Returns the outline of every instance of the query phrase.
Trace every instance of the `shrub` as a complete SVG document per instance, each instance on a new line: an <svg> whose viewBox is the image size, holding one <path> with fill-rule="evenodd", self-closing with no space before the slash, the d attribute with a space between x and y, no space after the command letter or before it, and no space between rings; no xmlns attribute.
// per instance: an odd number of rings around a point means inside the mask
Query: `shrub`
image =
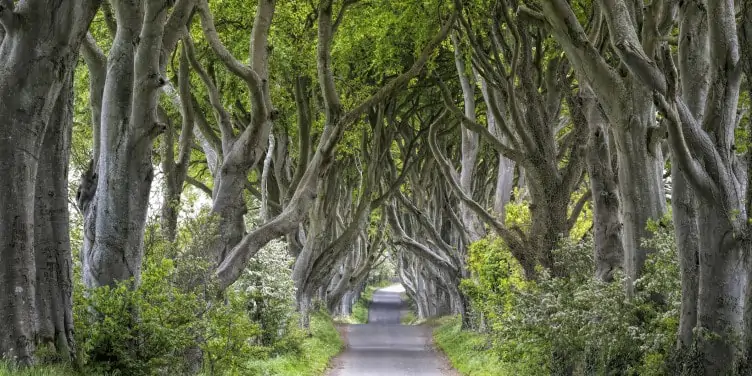
<svg viewBox="0 0 752 376"><path fill-rule="evenodd" d="M235 285L236 289L246 294L248 311L252 320L258 323L261 329L260 344L274 347L274 353L300 350L296 345L300 343L302 334L295 331L293 306L294 307L295 286L291 276L294 259L289 255L285 242L274 240L261 249Z"/></svg>
<svg viewBox="0 0 752 376"><path fill-rule="evenodd" d="M565 277L554 278L543 272L536 282L523 280L520 267L500 239L490 237L475 243L470 247L469 264L473 277L463 281L463 289L471 299L472 307L485 322L485 327L492 342L491 349L513 374L526 375L548 374L629 375L660 375L669 373L665 366L671 355L678 325L680 298L680 281L673 232L669 222L664 218L662 227L654 224L649 229L655 233L644 245L657 251L648 258L642 277L636 283L636 295L629 299L625 292L623 275L617 274L613 283L603 283L592 278L594 271L591 238L580 241L565 238L558 249L554 251L555 258L568 273Z"/></svg>
<svg viewBox="0 0 752 376"><path fill-rule="evenodd" d="M293 301L294 287L291 277L292 261L283 242L274 241L262 249L238 282L226 291L220 300L212 293L215 289L211 281L213 261L208 253L216 234L216 221L207 211L184 222L176 242L167 242L161 237L157 226L149 226L146 237L146 249L140 284L132 290L133 281L123 281L114 286L86 290L77 275L74 293L74 315L79 364L87 374L138 375L167 374L183 374L202 369L208 375L249 374L247 364L250 359L262 360L282 354L300 355L305 336L296 326ZM76 273L80 276L80 265L76 265Z"/></svg>
<svg viewBox="0 0 752 376"><path fill-rule="evenodd" d="M199 329L196 314L201 308L201 304L194 294L186 293L167 283L175 271L172 261L167 259L147 263L143 271L141 285L136 289L130 289L131 281L124 281L113 287L105 286L87 291L87 296L80 295L76 301L77 342L79 347L79 357L88 368L96 372L106 372L116 374L141 375L151 374L153 370L171 370L175 364L182 364L182 353L195 343L196 333Z"/></svg>

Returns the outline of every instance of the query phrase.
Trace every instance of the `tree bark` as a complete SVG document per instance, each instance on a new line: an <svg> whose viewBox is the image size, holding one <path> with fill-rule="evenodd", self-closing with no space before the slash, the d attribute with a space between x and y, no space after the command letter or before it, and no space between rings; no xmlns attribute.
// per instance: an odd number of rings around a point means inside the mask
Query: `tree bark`
<svg viewBox="0 0 752 376"><path fill-rule="evenodd" d="M4 30L0 44L0 117L4 123L0 130L0 168L7 177L0 182L0 238L5 240L0 247L0 299L4 300L0 306L0 357L23 365L35 362L35 346L43 329L43 341L50 341L50 327L61 332L51 334L57 349L63 356L69 355L72 345L68 341L70 332L66 323L66 298L65 273L70 264L64 265L70 258L70 248L65 243L67 232L59 223L51 223L52 218L68 217L60 211L58 197L36 203L37 175L41 162L44 171L48 171L61 165L49 165L50 160L39 161L45 147L54 147L64 154L65 138L71 123L66 124L70 93L60 94L64 90L70 90L70 81L78 57L78 48L99 5L98 1L67 2L63 4L40 0L17 3L4 1L0 7L0 28ZM66 186L58 180L65 171L57 171L44 182L46 190L57 194ZM45 281L45 285L37 285L38 277ZM36 224L38 214L45 218ZM47 264L47 254L54 258ZM36 302L41 296L43 305ZM48 127L52 134L46 136Z"/></svg>
<svg viewBox="0 0 752 376"><path fill-rule="evenodd" d="M479 135L463 126L460 127L461 137L461 167L459 177L460 186L469 197L473 197L473 181L477 158L479 150ZM475 84L471 72L466 68L465 61L465 57L462 52L458 36L452 33L451 38L454 49L455 63L463 94L464 108L464 113L466 117L472 121L476 121L475 96ZM475 213L465 204L460 204L460 214L468 235L468 241L471 243L481 239L485 234L485 230L483 224ZM470 246L467 243L465 247Z"/></svg>
<svg viewBox="0 0 752 376"><path fill-rule="evenodd" d="M695 336L694 331L698 321L700 232L698 207L696 193L681 166L678 155L673 154L671 163L672 173L672 210L682 285L682 297L677 345L677 353L690 361ZM687 102L689 109L696 118L703 118L708 91L709 81L706 73L709 67L708 55L709 39L702 36L707 33L707 19L698 2L688 1L680 9L680 35L678 64L683 76L681 81L683 98Z"/></svg>
<svg viewBox="0 0 752 376"><path fill-rule="evenodd" d="M611 153L608 140L609 136L607 121L601 113L595 95L586 82L581 82L580 97L582 101L582 111L589 130L587 166L593 200L594 252L594 258L596 266L595 277L603 281L612 281L614 271L623 265L624 252L622 234L622 223L619 211L619 200L616 177L612 168Z"/></svg>
<svg viewBox="0 0 752 376"><path fill-rule="evenodd" d="M586 35L569 4L562 0L543 2L543 12L550 25L553 35L563 48L578 74L587 80L598 97L608 119L613 126L612 131L617 153L619 198L623 224L624 268L628 278L627 290L632 293L634 280L639 276L646 257L651 251L640 246L640 240L650 235L646 230L647 220L661 218L666 208L662 179L664 163L660 146L654 134L656 118L651 89L647 87L634 75L623 77L609 65ZM603 4L613 46L623 59L634 59L640 55L632 51L642 44L632 26L633 21L625 10L624 2L609 0ZM660 35L652 35L652 28L642 43L653 47L647 53L654 54ZM655 74L655 63L638 65L644 77ZM658 84L665 83L664 79L650 78Z"/></svg>
<svg viewBox="0 0 752 376"><path fill-rule="evenodd" d="M501 219L505 219L505 206L510 200L514 185L515 161L508 158L502 153L498 153L498 166L497 177L493 200L493 209ZM497 120L492 111L490 110L491 106L490 101L493 100L489 95L486 81L479 74L479 79L481 83L481 89L487 109L486 116L488 124L489 132L497 137L503 144L508 145L508 141L497 125Z"/></svg>
<svg viewBox="0 0 752 376"><path fill-rule="evenodd" d="M686 360L684 366L700 374L711 375L738 374L740 365L746 361L744 352L751 340L739 334L744 332L745 303L749 300L749 262L745 255L749 252L748 200L751 195L747 172L736 153L734 145L741 80L739 39L737 35L736 10L732 1L691 1L682 3L684 19L680 27L682 56L677 70L670 49L663 47L659 54L655 44L637 42L635 27L626 15L624 1L603 0L606 6L614 46L633 80L638 80L653 92L667 120L669 144L672 152L672 164L677 164L698 197L699 260L697 323L694 330L699 358ZM560 0L545 3L547 18L554 24L555 34L570 55L581 60L584 71L603 73L592 77L594 87L600 86L605 97L608 93L606 85L613 82L616 77L605 69L603 60L596 58L591 46L581 43L584 34L568 4ZM679 81L696 85L700 89L678 95ZM704 97L704 77L709 80L707 97ZM620 102L611 102L607 107L618 108ZM672 21L673 14L668 12L663 16ZM686 18L694 12L694 23ZM685 285L691 285L693 280L685 280ZM708 53L695 54L706 48ZM696 111L704 108L704 115Z"/></svg>
<svg viewBox="0 0 752 376"><path fill-rule="evenodd" d="M117 21L117 31L107 64L107 77L103 91L101 139L94 141L99 142L100 154L94 158L93 170L97 172L96 191L90 202L81 202L85 215L85 240L82 254L84 283L90 288L109 285L132 278L135 284L139 284L143 249L143 240L151 183L153 179L153 168L151 159L153 139L162 131L164 126L156 121L157 100L160 89L166 82L160 75L160 55L168 6L158 1L145 3L143 10L139 4L128 4L124 1L114 1L113 5Z"/></svg>
<svg viewBox="0 0 752 376"><path fill-rule="evenodd" d="M70 360L75 354L72 311L73 305L72 255L70 241L68 202L68 166L71 143L71 133L73 126L73 72L69 72L69 77L62 89L46 130L38 165L36 186L34 225L36 277L36 310L37 326L36 343L51 343L63 360Z"/></svg>
<svg viewBox="0 0 752 376"><path fill-rule="evenodd" d="M194 120L194 111L191 97L189 75L189 64L185 45L180 55L178 78L178 85L182 122L180 135L178 141L178 154L177 159L173 150L174 146L174 131L169 124L164 136L163 171L165 177L164 200L162 208L162 231L166 238L171 241L175 240L177 233L177 222L180 209L181 196L186 178L192 148Z"/></svg>

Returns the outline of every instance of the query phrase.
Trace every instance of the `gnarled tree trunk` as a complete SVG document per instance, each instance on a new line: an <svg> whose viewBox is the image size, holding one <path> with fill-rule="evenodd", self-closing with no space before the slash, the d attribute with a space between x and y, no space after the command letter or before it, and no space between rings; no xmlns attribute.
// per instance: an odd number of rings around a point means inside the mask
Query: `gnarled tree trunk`
<svg viewBox="0 0 752 376"><path fill-rule="evenodd" d="M593 204L594 257L596 269L595 275L599 280L612 281L614 271L623 265L624 252L622 234L622 223L619 210L619 200L616 177L612 168L612 160L608 140L609 133L606 120L600 111L595 95L586 82L580 82L580 96L582 103L581 111L589 131L587 166Z"/></svg>
<svg viewBox="0 0 752 376"><path fill-rule="evenodd" d="M81 191L87 194L79 198L79 204L84 212L85 241L82 254L83 278L87 287L105 286L133 278L135 285L139 283L143 250L143 240L151 183L154 175L151 157L153 140L165 127L156 121L157 100L160 89L166 82L160 75L159 61L168 8L167 4L159 1L136 5L125 1L112 1L118 27L107 64L106 79L103 89L100 139L94 141L100 145L88 176L93 177L95 170L97 178L92 182L82 181Z"/></svg>
<svg viewBox="0 0 752 376"><path fill-rule="evenodd" d="M0 248L0 318L0 358L8 358L20 364L33 364L36 341L54 341L58 351L66 358L72 349L70 326L70 248L67 244L67 207L58 201L67 198L65 170L57 170L67 163L66 136L70 131L71 82L80 44L99 4L97 0L62 3L40 0L22 2L0 1L0 27L3 31L0 41L0 118L4 124L0 128L0 168L6 178L0 180L0 239L4 240ZM38 183L40 167L42 172L54 173ZM35 203L39 192L47 196L43 202ZM64 217L64 224L52 222Z"/></svg>

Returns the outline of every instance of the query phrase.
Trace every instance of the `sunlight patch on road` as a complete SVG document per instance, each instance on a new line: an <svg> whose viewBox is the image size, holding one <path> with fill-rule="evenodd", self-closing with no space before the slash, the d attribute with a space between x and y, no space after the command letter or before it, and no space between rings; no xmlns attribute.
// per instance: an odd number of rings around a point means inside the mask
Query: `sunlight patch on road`
<svg viewBox="0 0 752 376"><path fill-rule="evenodd" d="M405 289L403 285L399 284L395 284L381 289L379 289L379 291L400 293L405 292Z"/></svg>

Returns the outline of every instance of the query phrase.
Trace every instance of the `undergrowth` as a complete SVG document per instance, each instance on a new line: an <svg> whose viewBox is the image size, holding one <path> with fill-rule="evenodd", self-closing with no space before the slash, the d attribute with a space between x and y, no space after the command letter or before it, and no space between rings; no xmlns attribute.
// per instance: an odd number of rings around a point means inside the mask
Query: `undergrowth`
<svg viewBox="0 0 752 376"><path fill-rule="evenodd" d="M485 335L469 331L461 331L461 317L444 317L431 321L430 325L435 325L434 338L435 343L447 356L454 367L464 375L471 376L511 376L516 374L507 370L505 366L493 352L486 351L490 348L490 338Z"/></svg>
<svg viewBox="0 0 752 376"><path fill-rule="evenodd" d="M327 314L320 312L312 315L311 320L311 336L305 339L300 347L300 351L296 353L290 353L264 360L255 360L248 363L249 375L278 376L295 376L304 375L309 376L322 375L327 368L329 361L343 349L343 343L333 321Z"/></svg>

